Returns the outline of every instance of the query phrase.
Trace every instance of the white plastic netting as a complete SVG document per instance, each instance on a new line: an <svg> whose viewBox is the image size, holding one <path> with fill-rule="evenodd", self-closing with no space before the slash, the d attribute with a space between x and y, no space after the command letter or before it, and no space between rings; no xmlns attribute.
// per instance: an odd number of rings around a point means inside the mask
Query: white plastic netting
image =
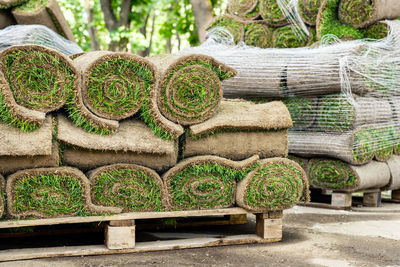
<svg viewBox="0 0 400 267"><path fill-rule="evenodd" d="M83 52L83 51L77 44L70 41L61 36L45 26L41 25L14 25L6 28L0 31L0 51L4 50L11 46L16 45L32 45L32 44L45 46L59 51L63 53L67 56Z"/></svg>
<svg viewBox="0 0 400 267"><path fill-rule="evenodd" d="M235 45L229 32L221 28L216 28L209 32L208 40L199 47L185 49L179 53L195 53L208 55L238 70L238 76L223 82L224 96L230 98L244 98L259 102L278 99L285 102L292 116L294 125L289 134L289 152L307 157L326 156L341 159L352 164L363 164L375 159L386 162L394 153L399 153L400 126L400 21L385 21L389 27L389 35L381 40L358 40L345 42L328 37L329 43L313 48L275 49L264 49L246 46L242 43Z"/></svg>

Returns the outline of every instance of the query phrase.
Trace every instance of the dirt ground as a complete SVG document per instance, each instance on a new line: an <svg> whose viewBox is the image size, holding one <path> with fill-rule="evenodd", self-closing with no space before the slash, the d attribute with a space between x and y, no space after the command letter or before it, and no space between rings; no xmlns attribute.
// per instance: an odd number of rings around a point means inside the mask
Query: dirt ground
<svg viewBox="0 0 400 267"><path fill-rule="evenodd" d="M355 211L339 211L302 207L298 207L285 211L284 222L283 241L278 243L233 246L158 252L102 256L45 259L0 263L1 266L117 266L255 266L400 266L400 204L386 204L382 209L374 209L362 208ZM237 231L245 230L251 233L255 226L255 216L249 216L249 221L246 225L238 227ZM195 235L207 234L207 229L196 229Z"/></svg>

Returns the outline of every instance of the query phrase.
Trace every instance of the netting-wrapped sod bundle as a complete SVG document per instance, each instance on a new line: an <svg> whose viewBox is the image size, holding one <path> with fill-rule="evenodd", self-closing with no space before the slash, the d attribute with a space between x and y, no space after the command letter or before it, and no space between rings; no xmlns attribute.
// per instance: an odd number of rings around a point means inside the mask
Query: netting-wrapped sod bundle
<svg viewBox="0 0 400 267"><path fill-rule="evenodd" d="M347 191L352 192L360 191L370 189L380 189L389 183L390 179L390 171L388 165L385 163L373 161L363 166L354 166L343 162L339 160L327 159L321 159L317 158L309 160L308 173L310 187L323 189Z"/></svg>
<svg viewBox="0 0 400 267"><path fill-rule="evenodd" d="M136 120L126 120L120 123L119 129L115 134L111 135L102 136L89 133L83 129L76 126L64 116L58 115L58 127L57 140L64 144L62 156L63 163L86 171L106 165L121 163L137 164L161 171L171 167L176 164L178 152L178 148L176 142L172 140L164 140L154 135L151 130L143 122Z"/></svg>
<svg viewBox="0 0 400 267"><path fill-rule="evenodd" d="M268 25L276 27L281 26L283 26L289 24L290 20L289 21L288 14L284 11L286 10L282 10L281 6L286 4L287 5L289 1L287 0L279 1L279 2L275 0L259 0L259 10L260 14L263 19Z"/></svg>
<svg viewBox="0 0 400 267"><path fill-rule="evenodd" d="M11 11L18 24L38 24L46 26L71 41L74 41L74 37L72 32L56 0L30 0L20 6L16 7Z"/></svg>
<svg viewBox="0 0 400 267"><path fill-rule="evenodd" d="M393 156L392 158L387 161L388 167L389 167L391 176L390 179L389 183L385 186L384 190L399 190L400 188L400 157L398 156Z"/></svg>
<svg viewBox="0 0 400 267"><path fill-rule="evenodd" d="M243 41L244 33L244 22L238 18L234 16L228 15L224 15L216 17L213 21L212 21L208 27L208 31L214 28L222 28L227 30L233 38L233 40L236 44L239 42Z"/></svg>
<svg viewBox="0 0 400 267"><path fill-rule="evenodd" d="M89 172L88 176L90 181L92 202L96 205L100 206L113 207L118 208L123 212L131 212L162 211L167 207L166 202L165 189L162 180L156 172L148 168L133 164L115 164L101 167Z"/></svg>
<svg viewBox="0 0 400 267"><path fill-rule="evenodd" d="M171 209L175 210L179 209L183 210L192 209L202 209L225 208L233 206L235 199L236 182L241 180L253 169L257 166L258 157L254 156L241 162L236 162L223 158L212 156L201 156L187 159L181 162L164 174L162 178L166 186L169 205Z"/></svg>
<svg viewBox="0 0 400 267"><path fill-rule="evenodd" d="M227 13L233 15L237 16L243 19L247 19L249 20L258 18L260 16L259 11L259 0L229 0L228 2L227 9Z"/></svg>
<svg viewBox="0 0 400 267"><path fill-rule="evenodd" d="M0 51L14 45L39 45L47 47L59 51L68 56L82 52L82 49L78 45L73 42L66 39L45 26L41 25L13 25L15 26L10 26L0 31Z"/></svg>
<svg viewBox="0 0 400 267"><path fill-rule="evenodd" d="M288 147L287 138L288 129L293 125L288 110L282 102L277 101L264 104L255 104L247 101L239 100L224 100L214 117L200 124L191 126L185 140L184 149L183 153L185 157L200 155L214 155L236 160L241 160L249 157L252 155L259 155L261 158L272 157L286 156Z"/></svg>
<svg viewBox="0 0 400 267"><path fill-rule="evenodd" d="M0 217L1 219L4 215L5 211L5 181L4 177L0 174Z"/></svg>
<svg viewBox="0 0 400 267"><path fill-rule="evenodd" d="M161 75L157 98L157 104L162 114L171 121L181 125L191 125L203 122L214 115L219 105L222 98L222 88L221 81L228 79L236 75L236 71L208 56L191 54L183 56L175 55L165 55L149 58L161 71Z"/></svg>
<svg viewBox="0 0 400 267"><path fill-rule="evenodd" d="M56 142L52 142L52 132L53 128L51 116L48 116L44 122L41 128L31 133L24 133L13 127L0 123L0 174L9 174L21 169L41 167L57 167L59 163L59 159L58 146Z"/></svg>
<svg viewBox="0 0 400 267"><path fill-rule="evenodd" d="M236 201L237 205L251 211L262 212L287 209L292 207L302 201L309 201L308 183L306 175L303 169L296 163L290 160L281 158L272 158L259 161L260 166L246 176L247 177L238 183L236 195Z"/></svg>
<svg viewBox="0 0 400 267"><path fill-rule="evenodd" d="M400 2L396 0L340 0L339 9L338 15L341 22L345 24L353 26L357 28L362 28L369 25L376 23L378 21L386 19L396 19L400 17Z"/></svg>
<svg viewBox="0 0 400 267"><path fill-rule="evenodd" d="M272 47L272 42L274 37L273 34L273 29L267 25L267 24L262 21L255 21L253 22L249 22L245 24L244 25L245 30L244 35L244 41L246 45L264 48Z"/></svg>
<svg viewBox="0 0 400 267"><path fill-rule="evenodd" d="M90 210L90 189L89 182L85 175L80 171L76 169L68 167L60 167L58 168L48 168L28 169L17 172L7 177L7 184L6 186L8 215L15 218L44 218L86 215Z"/></svg>
<svg viewBox="0 0 400 267"><path fill-rule="evenodd" d="M66 101L69 94L71 94L76 87L78 79L75 70L70 59L55 50L41 46L33 45L24 45L20 46L13 46L3 51L0 55L1 69L8 83L9 87L3 83L1 91L2 95L0 100L1 104L1 116L3 121L27 131L31 131L37 129L43 122L46 113L60 109Z"/></svg>

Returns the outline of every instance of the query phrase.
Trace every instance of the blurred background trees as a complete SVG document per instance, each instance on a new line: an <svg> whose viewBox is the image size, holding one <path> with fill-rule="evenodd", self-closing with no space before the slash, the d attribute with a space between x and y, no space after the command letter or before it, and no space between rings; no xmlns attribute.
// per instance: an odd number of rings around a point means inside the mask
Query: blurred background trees
<svg viewBox="0 0 400 267"><path fill-rule="evenodd" d="M176 51L184 47L196 45L205 38L205 28L214 16L223 13L227 3L223 0L83 0L58 0L71 27L78 44L86 51L97 50L127 51L144 56L152 54L168 53Z"/></svg>

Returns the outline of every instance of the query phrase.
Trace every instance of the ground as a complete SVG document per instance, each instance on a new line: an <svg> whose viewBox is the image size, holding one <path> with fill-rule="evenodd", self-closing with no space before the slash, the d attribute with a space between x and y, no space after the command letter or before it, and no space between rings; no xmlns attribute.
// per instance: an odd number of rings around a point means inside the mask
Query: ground
<svg viewBox="0 0 400 267"><path fill-rule="evenodd" d="M384 208L376 209L361 208L356 211L340 211L302 207L298 207L285 211L283 237L282 242L265 244L232 246L144 253L103 256L43 259L0 263L0 267L5 266L85 266L201 266L340 266L400 266L400 204L385 204ZM238 226L233 231L240 231L244 229L251 233L255 226L255 217L249 216L248 225ZM208 228L203 229L197 228L191 235L195 236L208 234ZM165 237L169 233L160 233L160 237ZM181 233L173 233L179 236Z"/></svg>

